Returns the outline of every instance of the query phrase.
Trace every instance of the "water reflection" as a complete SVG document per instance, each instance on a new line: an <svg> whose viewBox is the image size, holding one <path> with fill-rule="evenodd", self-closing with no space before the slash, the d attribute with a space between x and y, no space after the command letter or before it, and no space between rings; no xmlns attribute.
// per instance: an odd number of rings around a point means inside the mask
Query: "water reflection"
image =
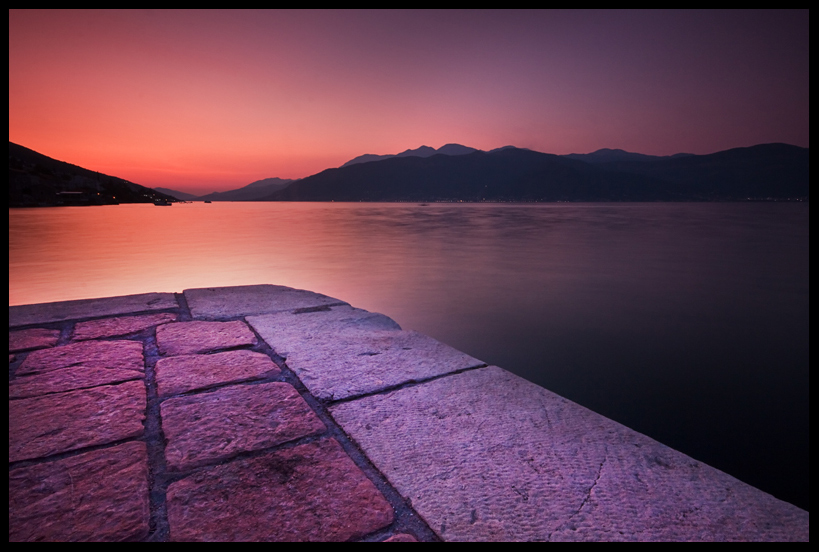
<svg viewBox="0 0 819 552"><path fill-rule="evenodd" d="M214 203L177 205L165 210L147 204L85 208L15 209L9 211L9 302L19 304L199 287L272 283L317 291L395 318L403 327L427 333L489 363L499 365L803 507L808 507L808 204L560 204L538 205L442 204L326 204Z"/></svg>

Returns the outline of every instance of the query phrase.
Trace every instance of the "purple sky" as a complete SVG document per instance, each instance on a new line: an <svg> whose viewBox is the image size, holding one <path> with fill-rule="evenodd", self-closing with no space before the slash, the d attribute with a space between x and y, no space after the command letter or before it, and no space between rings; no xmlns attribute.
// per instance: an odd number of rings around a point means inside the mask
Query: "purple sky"
<svg viewBox="0 0 819 552"><path fill-rule="evenodd" d="M232 189L264 177L302 178L365 153L385 154L425 145L436 147L453 142L486 150L510 144L550 153L584 153L607 147L652 154L704 153L774 141L809 147L809 11L442 11L333 12L89 11L9 11L9 140L53 157L144 184L194 192Z"/></svg>

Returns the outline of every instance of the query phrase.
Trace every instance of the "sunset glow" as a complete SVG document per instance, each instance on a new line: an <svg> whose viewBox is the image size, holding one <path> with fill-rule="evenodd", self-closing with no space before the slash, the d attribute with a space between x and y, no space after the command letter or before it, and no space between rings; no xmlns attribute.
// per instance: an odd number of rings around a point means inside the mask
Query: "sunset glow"
<svg viewBox="0 0 819 552"><path fill-rule="evenodd" d="M232 189L267 177L300 178L337 166L358 155L395 153L411 148L458 143L486 150L511 144L553 154L584 153L607 147L658 155L684 152L701 154L773 141L809 147L808 11L647 12L395 11L382 12L198 11L9 11L9 140L49 156L149 186L204 193Z"/></svg>

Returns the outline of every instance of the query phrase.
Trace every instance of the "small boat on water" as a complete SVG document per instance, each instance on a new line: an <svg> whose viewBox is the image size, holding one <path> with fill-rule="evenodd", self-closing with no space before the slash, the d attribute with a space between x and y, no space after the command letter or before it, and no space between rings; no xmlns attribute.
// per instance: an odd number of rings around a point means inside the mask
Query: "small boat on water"
<svg viewBox="0 0 819 552"><path fill-rule="evenodd" d="M155 206L171 206L172 204L173 203L165 199L157 199L153 202Z"/></svg>

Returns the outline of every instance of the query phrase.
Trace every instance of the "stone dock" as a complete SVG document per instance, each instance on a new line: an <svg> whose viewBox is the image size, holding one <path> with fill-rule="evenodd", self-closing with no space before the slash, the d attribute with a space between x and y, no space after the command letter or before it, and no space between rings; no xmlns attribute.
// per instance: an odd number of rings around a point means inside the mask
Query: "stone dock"
<svg viewBox="0 0 819 552"><path fill-rule="evenodd" d="M668 541L809 541L808 513L538 386L416 332L402 330L392 319L317 293L271 285L190 290L35 305L9 307L9 540L264 541Z"/></svg>

